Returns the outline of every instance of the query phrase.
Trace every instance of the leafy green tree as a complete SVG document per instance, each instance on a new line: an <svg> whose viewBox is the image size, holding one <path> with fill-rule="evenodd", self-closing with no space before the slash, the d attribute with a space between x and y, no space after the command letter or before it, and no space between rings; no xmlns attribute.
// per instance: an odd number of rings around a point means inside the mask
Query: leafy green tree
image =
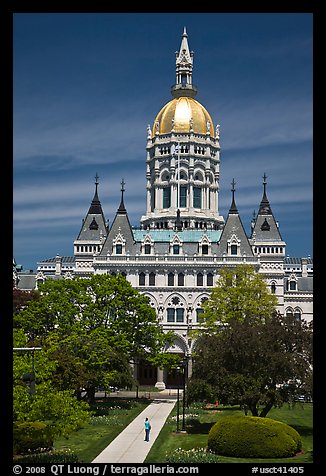
<svg viewBox="0 0 326 476"><path fill-rule="evenodd" d="M260 416L265 416L273 406L280 405L285 401L291 401L299 391L311 389L312 363L312 325L304 322L297 322L292 316L282 316L275 311L274 296L270 295L266 284L260 275L254 276L254 270L242 266L231 270L222 270L220 280L209 299L205 302L202 317L202 333L197 342L193 378L202 378L214 388L220 402L230 404L239 404L256 416L261 406Z"/></svg>
<svg viewBox="0 0 326 476"><path fill-rule="evenodd" d="M48 355L56 361L57 365L53 377L56 386L61 389L65 389L69 387L74 387L77 398L81 399L83 394L82 389L86 392L85 396L90 403L94 402L96 388L100 387L108 390L110 386L125 387L131 387L133 383L133 378L131 374L131 368L127 359L121 352L113 348L106 328L99 327L86 332L86 330L72 331L69 335L61 337L56 333L52 333L47 340Z"/></svg>
<svg viewBox="0 0 326 476"><path fill-rule="evenodd" d="M38 291L34 290L30 291L24 291L20 289L14 287L13 292L13 313L14 315L19 313L26 306L29 301L38 299L39 295Z"/></svg>
<svg viewBox="0 0 326 476"><path fill-rule="evenodd" d="M89 401L93 399L96 386L129 385L131 381L130 370L126 371L126 362L137 364L142 358L155 365L169 367L177 364L175 356L164 353L164 349L172 340L172 333L164 333L157 320L155 310L149 305L148 298L135 290L124 276L95 275L90 278L67 280L49 280L39 287L40 295L39 301L33 301L15 317L15 327L24 329L32 343L47 347L52 346L52 355L60 362L61 372L60 385L66 388L73 383L78 395L81 395L78 389L85 388ZM68 366L62 357L64 354L67 358Z"/></svg>
<svg viewBox="0 0 326 476"><path fill-rule="evenodd" d="M56 369L56 362L48 358L46 353L43 349L34 352L34 356L29 352L20 351L14 352L13 361L13 421L40 421L47 424L50 434L54 437L60 435L65 435L81 426L89 417L89 408L87 404L83 402L78 402L74 396L73 389L59 390L53 384L53 376ZM14 348L23 348L27 347L27 341L26 337L21 329L14 329ZM31 392L30 384L24 380L24 375L30 375L34 373L35 377L35 393Z"/></svg>
<svg viewBox="0 0 326 476"><path fill-rule="evenodd" d="M231 324L234 322L244 322L249 319L252 324L263 322L271 316L275 312L277 304L277 297L270 292L262 276L256 272L253 266L244 264L239 265L234 268L225 268L221 269L219 278L216 286L212 289L210 297L203 305L204 312L200 317L204 332L211 334L220 333L223 326Z"/></svg>

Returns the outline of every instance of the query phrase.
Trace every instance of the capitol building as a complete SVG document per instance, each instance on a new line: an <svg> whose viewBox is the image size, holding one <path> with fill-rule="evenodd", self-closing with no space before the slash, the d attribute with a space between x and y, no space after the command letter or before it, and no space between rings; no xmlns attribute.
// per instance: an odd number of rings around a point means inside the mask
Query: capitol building
<svg viewBox="0 0 326 476"><path fill-rule="evenodd" d="M172 99L163 106L148 127L144 168L146 174L145 211L137 228L131 225L124 202L125 182L121 180L121 196L117 198L117 210L111 225L107 224L100 199L99 178L96 173L94 195L82 221L82 225L73 244L75 256L58 256L40 261L36 273L26 273L14 267L14 277L19 289L33 289L46 279L70 279L77 276L86 277L92 274L124 274L132 286L148 297L150 305L155 309L158 322L167 331L174 331L174 344L167 350L189 359L188 375L191 375L191 357L195 343L190 333L198 324L203 302L208 298L222 268L246 263L253 266L264 278L271 291L278 297L278 311L283 315L292 314L299 320L313 320L313 265L311 257L291 258L286 256L286 244L282 238L281 227L273 213L268 197L267 175L262 170L261 202L257 204L257 214L252 218L250 234L247 235L237 208L235 181L230 184L230 204L228 215L224 218L219 211L220 171L220 125L214 123L209 111L196 99L197 89L193 82L194 54L189 48L187 32L184 28L179 51L175 55L175 83L171 90ZM155 385L159 388L174 386L176 375L151 366L144 362L135 372L140 384Z"/></svg>

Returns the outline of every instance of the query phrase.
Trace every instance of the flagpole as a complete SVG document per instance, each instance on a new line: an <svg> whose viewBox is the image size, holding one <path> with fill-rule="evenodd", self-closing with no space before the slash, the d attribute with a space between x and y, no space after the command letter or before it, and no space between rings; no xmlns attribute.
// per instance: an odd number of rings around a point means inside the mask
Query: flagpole
<svg viewBox="0 0 326 476"><path fill-rule="evenodd" d="M178 197L177 204L179 210L180 208L180 143L178 143L178 181L177 185L178 189Z"/></svg>

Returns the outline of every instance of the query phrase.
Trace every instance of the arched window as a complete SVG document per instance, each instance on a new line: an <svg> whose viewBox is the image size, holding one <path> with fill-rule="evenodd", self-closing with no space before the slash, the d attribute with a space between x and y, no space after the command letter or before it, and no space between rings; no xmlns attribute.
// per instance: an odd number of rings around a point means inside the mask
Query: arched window
<svg viewBox="0 0 326 476"><path fill-rule="evenodd" d="M180 186L180 201L179 206L184 208L185 207L187 206L187 186L182 186L184 185Z"/></svg>
<svg viewBox="0 0 326 476"><path fill-rule="evenodd" d="M203 275L202 273L198 273L197 276L197 286L203 286Z"/></svg>
<svg viewBox="0 0 326 476"><path fill-rule="evenodd" d="M163 188L163 208L169 208L171 204L171 187L165 187L167 188Z"/></svg>
<svg viewBox="0 0 326 476"><path fill-rule="evenodd" d="M167 322L184 322L184 309L182 308L167 308Z"/></svg>
<svg viewBox="0 0 326 476"><path fill-rule="evenodd" d="M197 308L196 311L196 322L200 322L200 318L201 314L205 311L201 308Z"/></svg>
<svg viewBox="0 0 326 476"><path fill-rule="evenodd" d="M275 282L272 282L271 285L271 293L274 294L276 293L276 286Z"/></svg>
<svg viewBox="0 0 326 476"><path fill-rule="evenodd" d="M207 276L207 286L213 286L213 275L212 273L208 273Z"/></svg>
<svg viewBox="0 0 326 476"><path fill-rule="evenodd" d="M183 273L179 273L178 276L178 286L184 286L184 275Z"/></svg>
<svg viewBox="0 0 326 476"><path fill-rule="evenodd" d="M141 272L139 275L139 284L140 286L144 286L145 284L145 273Z"/></svg>
<svg viewBox="0 0 326 476"><path fill-rule="evenodd" d="M151 286L155 286L155 279L156 277L154 272L151 272L149 275L149 285Z"/></svg>
<svg viewBox="0 0 326 476"><path fill-rule="evenodd" d="M173 273L169 273L168 276L168 286L174 286L174 275Z"/></svg>
<svg viewBox="0 0 326 476"><path fill-rule="evenodd" d="M201 192L201 188L199 187L193 187L193 207L196 208L200 208L202 207Z"/></svg>

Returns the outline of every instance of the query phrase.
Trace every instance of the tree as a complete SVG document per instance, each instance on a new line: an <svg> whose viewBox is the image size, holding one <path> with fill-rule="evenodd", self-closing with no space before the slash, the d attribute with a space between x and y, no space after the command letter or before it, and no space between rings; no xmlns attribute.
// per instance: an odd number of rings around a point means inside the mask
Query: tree
<svg viewBox="0 0 326 476"><path fill-rule="evenodd" d="M225 268L221 269L219 278L216 286L212 289L210 297L203 305L204 312L200 317L204 332L211 334L220 333L223 326L231 324L233 322L244 322L249 319L251 323L262 322L270 317L275 311L277 304L277 299L275 295L270 292L262 276L255 271L254 266L245 265L239 265L234 268Z"/></svg>
<svg viewBox="0 0 326 476"><path fill-rule="evenodd" d="M114 385L130 383L130 369L126 372L126 362L137 364L141 358L160 366L176 365L174 356L165 354L162 350L172 341L172 333L165 333L157 321L155 310L149 305L148 298L135 290L124 276L95 275L90 278L57 281L49 280L40 286L40 300L32 302L15 317L15 325L24 329L31 342L47 347L56 346L51 351L53 356L61 362L62 375L68 376L74 383L77 393L79 388L86 388L89 400L92 400L96 386L109 385L115 379ZM68 380L61 378L61 385L71 385ZM62 355L66 355L69 366L65 365Z"/></svg>
<svg viewBox="0 0 326 476"><path fill-rule="evenodd" d="M29 301L38 299L39 295L38 291L34 290L30 291L24 291L14 287L13 292L13 313L14 315L19 313L26 306Z"/></svg>
<svg viewBox="0 0 326 476"><path fill-rule="evenodd" d="M56 362L48 358L44 350L36 351L34 357L31 356L31 352L15 352L13 359L13 420L21 422L24 421L38 421L45 422L48 426L49 433L54 437L61 435L65 435L81 426L83 422L87 420L89 416L89 408L87 404L83 402L78 402L74 397L72 389L58 390L53 384L53 374L56 368ZM14 329L14 348L23 348L27 347L27 341L26 337L21 329ZM35 375L35 393L31 393L28 382L24 381L24 375L28 375L32 374L32 357L34 361Z"/></svg>
<svg viewBox="0 0 326 476"><path fill-rule="evenodd" d="M261 276L255 274L252 268L242 266L231 270L222 270L220 279L210 298L205 302L202 317L202 334L197 340L193 379L205 377L206 382L212 385L221 403L242 405L245 410L249 409L254 416L258 416L258 408L263 407L259 416L266 416L271 408L291 399L303 387L308 388L312 372L312 325L304 322L298 322L291 316L280 316L273 307L274 296L270 294L266 284Z"/></svg>
<svg viewBox="0 0 326 476"><path fill-rule="evenodd" d="M56 387L60 389L73 388L78 399L81 400L83 394L89 403L93 403L95 398L95 392L97 387L109 389L110 386L125 387L131 387L133 383L133 378L131 374L131 368L125 355L120 351L113 348L108 337L107 329L103 328L97 328L90 331L80 330L78 331L74 330L68 335L60 338L57 333L51 333L46 343L47 353L57 364L56 368L53 374L53 380Z"/></svg>

